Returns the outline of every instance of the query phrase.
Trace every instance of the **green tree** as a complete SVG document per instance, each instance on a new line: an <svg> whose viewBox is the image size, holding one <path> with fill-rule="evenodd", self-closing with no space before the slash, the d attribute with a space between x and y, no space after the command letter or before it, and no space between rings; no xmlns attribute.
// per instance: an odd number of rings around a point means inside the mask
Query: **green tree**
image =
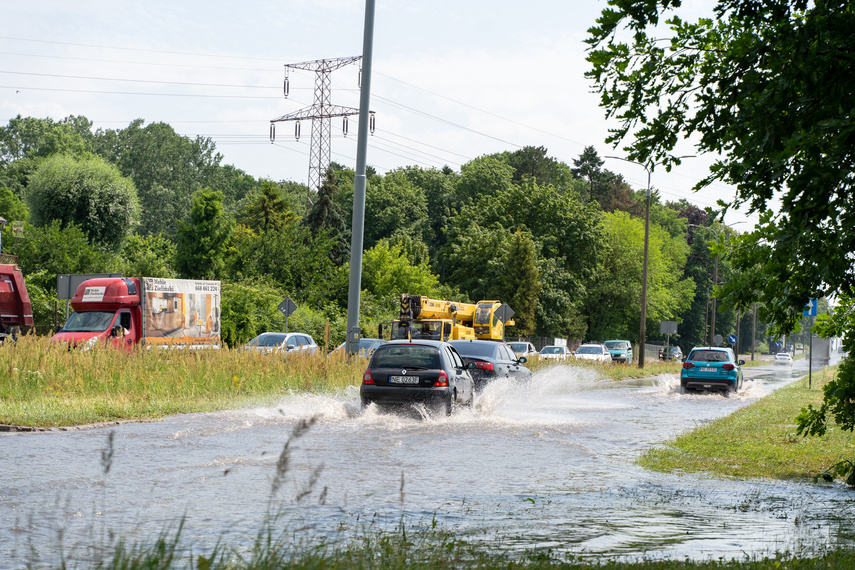
<svg viewBox="0 0 855 570"><path fill-rule="evenodd" d="M258 191L247 196L247 202L238 214L238 222L250 228L263 232L270 230L277 231L285 224L291 222L296 218L289 208L288 202L284 197L280 188L273 181L263 180Z"/></svg>
<svg viewBox="0 0 855 570"><path fill-rule="evenodd" d="M222 202L223 198L222 194L206 188L196 192L193 197L193 206L188 219L179 225L178 238L176 246L176 269L180 276L186 278L219 279L225 264L224 257L233 228L233 222L225 215Z"/></svg>
<svg viewBox="0 0 855 570"><path fill-rule="evenodd" d="M407 257L406 253L401 246L390 246L386 240L382 241L364 253L363 260L362 288L373 294L376 298L384 300L391 306L395 306L402 293L433 296L439 284L437 277L431 273L430 268L427 264L412 265Z"/></svg>
<svg viewBox="0 0 855 570"><path fill-rule="evenodd" d="M606 250L596 277L588 288L585 300L585 313L589 318L589 337L594 338L626 338L638 341L639 321L641 313L641 290L643 270L644 221L622 212L604 214L603 225L606 241ZM647 304L648 322L657 325L660 320L674 320L689 307L694 296L694 282L689 278L684 278L682 270L688 253L688 247L683 237L673 238L655 224L651 224L649 246ZM649 331L658 330L658 326L648 326Z"/></svg>
<svg viewBox="0 0 855 570"><path fill-rule="evenodd" d="M350 232L347 226L342 209L335 203L334 196L338 192L336 174L330 170L317 194L315 202L304 221L315 236L324 231L336 243L331 251L331 259L339 267L350 260Z"/></svg>
<svg viewBox="0 0 855 570"><path fill-rule="evenodd" d="M25 221L29 218L29 213L25 204L10 188L4 187L0 187L0 216L9 222L16 221Z"/></svg>
<svg viewBox="0 0 855 570"><path fill-rule="evenodd" d="M595 187L600 181L603 174L602 167L604 163L593 146L587 146L577 160L573 159L574 168L571 171L573 175L587 181L587 192L581 196L585 199L592 199L596 194Z"/></svg>
<svg viewBox="0 0 855 570"><path fill-rule="evenodd" d="M726 250L720 244L714 252L730 260L735 270L734 278L720 288L721 296L733 307L745 309L758 300L762 317L784 334L798 327L802 309L809 299L848 294L855 289L850 252L855 251L855 179L851 176L855 127L850 104L855 85L851 31L855 25L855 11L850 0L770 0L766 2L719 0L708 18L689 23L669 13L678 4L669 1L613 0L590 32L589 75L595 82L607 115L620 121L610 140L616 144L628 139L628 158L644 163L674 164L677 141L695 139L698 153L714 152L720 157L698 188L720 181L735 186L736 196L724 209L745 206L760 217L753 231L734 238ZM855 366L838 371L838 387L855 388ZM669 27L670 42L662 42L661 20ZM629 28L631 42L620 41L622 25Z"/></svg>
<svg viewBox="0 0 855 570"><path fill-rule="evenodd" d="M499 155L514 169L513 181L518 184L529 177L542 185L550 185L561 190L571 187L573 175L567 165L547 155L547 149L543 147L526 146L516 151L503 153Z"/></svg>
<svg viewBox="0 0 855 570"><path fill-rule="evenodd" d="M180 221L186 218L192 208L194 192L206 186L218 191L217 184L224 180L218 177L218 168L222 157L215 150L215 145L209 138L197 137L192 140L177 134L169 124L155 123L143 126L143 119L136 119L126 129L100 135L113 146L100 145L100 152L109 160L118 166L122 173L134 181L138 190L141 209L141 221L140 232L146 234L160 234L174 238Z"/></svg>
<svg viewBox="0 0 855 570"><path fill-rule="evenodd" d="M366 194L364 243L366 248L371 248L384 238L400 232L422 239L427 225L427 202L423 191L416 187L401 171L392 171L377 182L367 185Z"/></svg>
<svg viewBox="0 0 855 570"><path fill-rule="evenodd" d="M121 176L120 172L101 158L93 156L79 159L64 155L53 155L42 160L38 168L31 177L25 195L33 224L42 226L58 219L64 227L74 223L87 233L90 240L94 243L112 250L117 250L127 235L131 234L138 223L139 211L136 190L132 181Z"/></svg>
<svg viewBox="0 0 855 570"><path fill-rule="evenodd" d="M536 328L537 323L536 319L538 304L538 300L541 288L540 273L537 267L537 259L535 246L531 236L518 229L510 241L507 253L504 258L504 270L498 282L499 298L505 301L515 311L513 332L523 336L531 335Z"/></svg>
<svg viewBox="0 0 855 570"><path fill-rule="evenodd" d="M177 274L173 266L176 254L176 247L173 242L161 236L144 236L135 234L130 236L125 242L122 248L119 262L120 272L127 276L145 276L167 278L176 278Z"/></svg>

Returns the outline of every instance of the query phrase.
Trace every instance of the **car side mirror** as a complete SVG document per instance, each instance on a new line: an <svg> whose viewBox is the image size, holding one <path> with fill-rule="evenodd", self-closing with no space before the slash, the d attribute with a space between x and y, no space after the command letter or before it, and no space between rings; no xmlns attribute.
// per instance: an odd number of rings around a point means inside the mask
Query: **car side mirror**
<svg viewBox="0 0 855 570"><path fill-rule="evenodd" d="M62 329L64 327L60 325L56 325L55 328L55 333L59 333Z"/></svg>
<svg viewBox="0 0 855 570"><path fill-rule="evenodd" d="M739 359L738 364L741 366L745 365L745 360L740 360Z"/></svg>
<svg viewBox="0 0 855 570"><path fill-rule="evenodd" d="M119 336L120 326L121 325L117 325L112 328L110 332L110 336L115 337Z"/></svg>
<svg viewBox="0 0 855 570"><path fill-rule="evenodd" d="M523 357L519 357L518 362L521 364L523 364L527 362L528 360L526 357L522 356Z"/></svg>

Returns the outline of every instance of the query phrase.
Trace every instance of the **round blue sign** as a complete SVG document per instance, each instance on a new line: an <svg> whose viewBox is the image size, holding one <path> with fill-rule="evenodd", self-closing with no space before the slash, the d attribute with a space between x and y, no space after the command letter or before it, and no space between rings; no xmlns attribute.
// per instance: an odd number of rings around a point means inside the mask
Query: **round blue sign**
<svg viewBox="0 0 855 570"><path fill-rule="evenodd" d="M737 336L733 334L732 334L728 336L728 342L731 344L735 344L737 340Z"/></svg>

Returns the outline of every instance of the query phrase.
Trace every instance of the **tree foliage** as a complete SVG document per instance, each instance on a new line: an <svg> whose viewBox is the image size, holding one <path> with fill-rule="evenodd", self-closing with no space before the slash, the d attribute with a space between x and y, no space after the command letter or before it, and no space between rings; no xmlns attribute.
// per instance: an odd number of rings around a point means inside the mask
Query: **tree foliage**
<svg viewBox="0 0 855 570"><path fill-rule="evenodd" d="M595 82L607 115L619 121L609 140L616 144L626 141L629 158L647 164L674 164L675 147L681 139L695 140L698 153L714 153L720 157L698 188L720 181L736 187L736 197L723 209L743 206L761 216L753 231L734 238L726 249L719 242L713 252L731 261L735 276L719 289L728 305L746 310L756 299L762 316L784 334L798 327L802 309L810 298L850 294L855 288L851 252L855 250L855 179L851 174L855 157L855 126L851 106L855 85L852 30L855 25L855 6L850 0L771 0L767 1L717 0L712 16L688 23L670 12L681 3L669 1L612 0L590 32L589 75ZM855 366L843 366L818 415L830 413L855 390ZM671 37L663 43L660 19L665 21ZM844 319L839 330L851 330L855 323ZM626 27L630 41L621 40ZM851 431L855 423L842 424Z"/></svg>
<svg viewBox="0 0 855 570"><path fill-rule="evenodd" d="M138 222L139 208L136 191L132 181L123 177L115 167L99 157L92 156L82 159L56 154L42 160L38 168L31 177L25 195L33 224L42 226L58 219L63 226L75 223L85 232L93 243L111 250L118 250L126 236L133 232Z"/></svg>
<svg viewBox="0 0 855 570"><path fill-rule="evenodd" d="M220 279L225 265L224 257L233 228L233 222L224 215L221 193L206 188L195 192L193 199L193 206L188 219L180 224L176 248L176 270L183 278L210 279Z"/></svg>

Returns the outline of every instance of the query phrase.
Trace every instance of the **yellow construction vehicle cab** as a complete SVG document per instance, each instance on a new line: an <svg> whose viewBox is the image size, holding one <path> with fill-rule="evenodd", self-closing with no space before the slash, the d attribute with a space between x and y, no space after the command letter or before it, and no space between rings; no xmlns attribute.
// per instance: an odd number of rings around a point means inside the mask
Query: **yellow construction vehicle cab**
<svg viewBox="0 0 855 570"><path fill-rule="evenodd" d="M451 301L431 299L425 296L402 294L399 319L392 321L391 339L426 339L447 341L452 340L481 339L503 340L504 325L498 318L495 311L503 304L499 301L482 301L476 304L462 303ZM512 320L506 324L513 324Z"/></svg>

